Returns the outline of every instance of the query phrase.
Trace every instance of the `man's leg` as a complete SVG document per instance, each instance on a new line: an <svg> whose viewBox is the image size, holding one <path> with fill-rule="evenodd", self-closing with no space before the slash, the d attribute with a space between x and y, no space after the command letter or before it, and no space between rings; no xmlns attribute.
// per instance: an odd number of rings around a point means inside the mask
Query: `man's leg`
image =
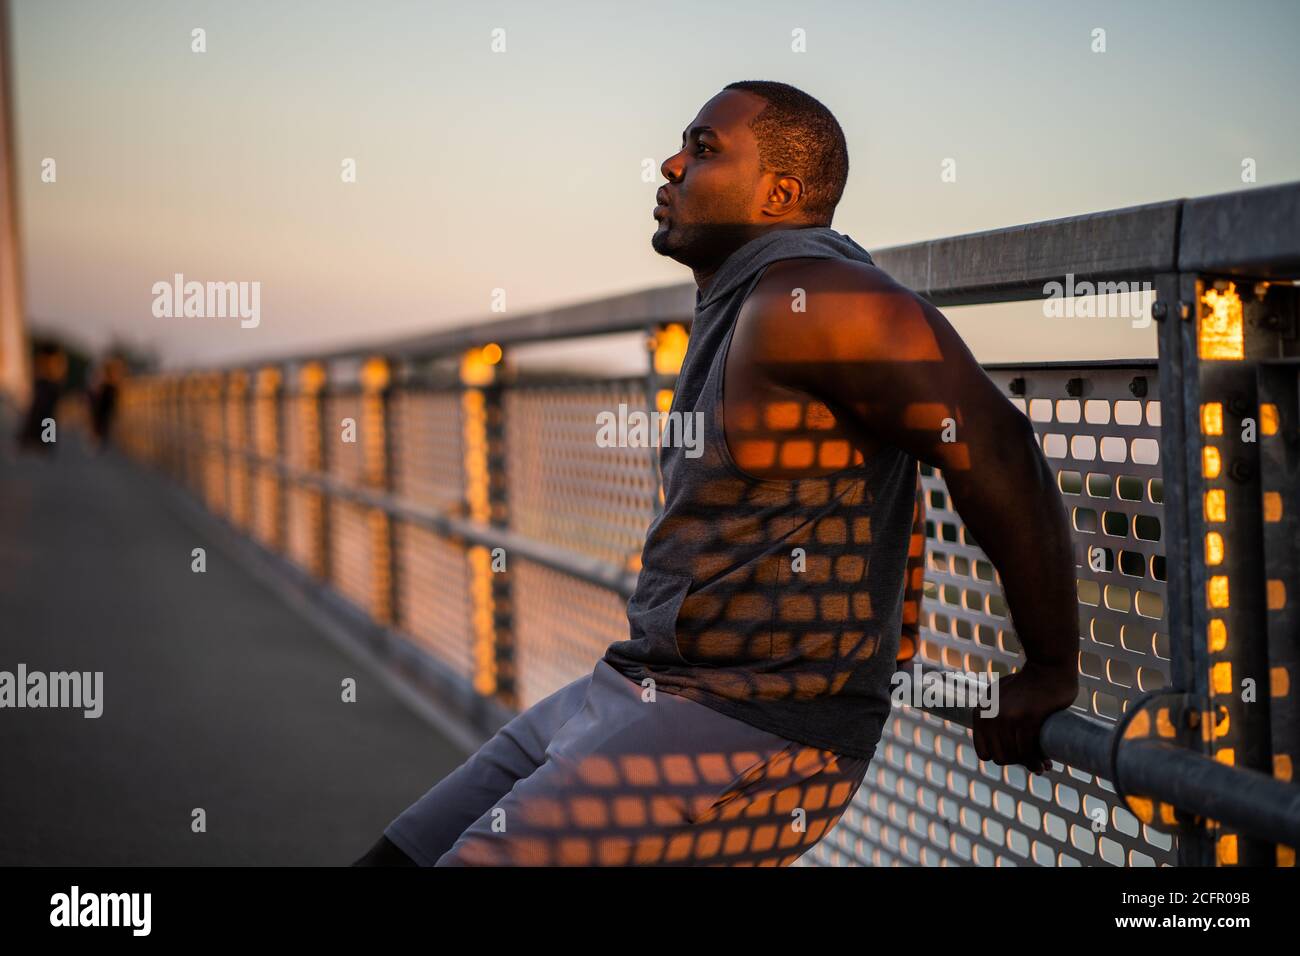
<svg viewBox="0 0 1300 956"><path fill-rule="evenodd" d="M593 675L587 673L514 717L461 765L435 785L387 826L380 841L356 864L403 865L386 843L418 865L431 866L455 843L465 829L482 816L520 781L535 772L545 759L546 749L555 735L581 708Z"/></svg>
<svg viewBox="0 0 1300 956"><path fill-rule="evenodd" d="M829 750L794 743L755 770L700 815L671 835L669 855L673 865L741 866L788 866L813 847L836 825L864 781L871 758L848 757Z"/></svg>
<svg viewBox="0 0 1300 956"><path fill-rule="evenodd" d="M489 865L787 865L810 848L837 822L865 775L868 761L794 743L724 715L688 699L660 692L652 703L641 699L641 688L602 662L595 671L585 707L547 747L546 761L473 823L437 862L438 866Z"/></svg>

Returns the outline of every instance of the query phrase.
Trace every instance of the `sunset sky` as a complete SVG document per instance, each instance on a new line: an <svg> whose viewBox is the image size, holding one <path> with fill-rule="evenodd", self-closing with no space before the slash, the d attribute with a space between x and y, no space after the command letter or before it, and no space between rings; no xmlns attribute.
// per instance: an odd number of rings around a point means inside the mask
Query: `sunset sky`
<svg viewBox="0 0 1300 956"><path fill-rule="evenodd" d="M94 349L115 338L155 348L170 365L204 364L377 339L490 319L491 290L504 287L510 314L690 279L689 271L650 249L658 164L678 149L681 131L708 98L734 79L779 79L821 99L838 116L848 138L852 172L833 226L869 248L1173 198L1242 189L1242 159L1255 159L1258 186L1300 179L1300 4L1293 2L1014 2L606 3L252 2L12 0L20 204L27 311L36 330L57 330ZM1049 322L1035 306L948 311L983 361L1154 356L1154 332L1115 318ZM241 328L238 319L162 319L151 314L152 285L177 273L199 281L260 281L262 317L258 328ZM191 53L191 29L206 30L207 53ZM345 158L357 161L357 183L340 181ZM957 182L940 181L945 158L957 160ZM807 31L807 53L790 50L795 29ZM40 181L45 158L57 163L57 182ZM491 52L493 29L505 29L506 52ZM1106 52L1092 53L1093 29L1106 30Z"/></svg>

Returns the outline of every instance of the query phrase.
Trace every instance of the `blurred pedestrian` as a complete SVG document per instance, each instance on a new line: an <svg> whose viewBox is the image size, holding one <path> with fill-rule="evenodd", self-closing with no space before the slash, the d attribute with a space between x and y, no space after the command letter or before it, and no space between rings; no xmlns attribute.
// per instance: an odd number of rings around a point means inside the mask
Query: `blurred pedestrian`
<svg viewBox="0 0 1300 956"><path fill-rule="evenodd" d="M33 359L33 382L31 400L18 434L18 443L20 448L48 454L52 452L57 436L55 425L55 408L62 392L67 373L67 356L58 345L45 344L35 347Z"/></svg>
<svg viewBox="0 0 1300 956"><path fill-rule="evenodd" d="M113 419L117 405L119 389L125 374L125 363L116 356L110 356L101 365L97 371L89 393L91 428L96 444L101 451L106 448L110 440Z"/></svg>

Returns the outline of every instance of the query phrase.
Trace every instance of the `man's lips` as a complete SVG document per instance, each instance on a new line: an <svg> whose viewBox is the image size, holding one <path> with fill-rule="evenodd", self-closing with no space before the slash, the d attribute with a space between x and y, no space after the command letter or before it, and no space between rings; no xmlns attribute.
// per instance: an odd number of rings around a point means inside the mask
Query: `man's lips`
<svg viewBox="0 0 1300 956"><path fill-rule="evenodd" d="M656 193L657 204L653 212L653 217L657 220L661 219L667 213L669 205L669 198L664 188L662 186Z"/></svg>

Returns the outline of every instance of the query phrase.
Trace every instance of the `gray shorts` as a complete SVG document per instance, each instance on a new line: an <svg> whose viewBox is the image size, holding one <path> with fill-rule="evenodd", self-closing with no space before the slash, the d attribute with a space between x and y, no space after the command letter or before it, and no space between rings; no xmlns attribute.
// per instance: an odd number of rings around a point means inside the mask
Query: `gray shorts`
<svg viewBox="0 0 1300 956"><path fill-rule="evenodd" d="M472 756L395 819L384 835L420 865L604 866L609 865L788 865L819 841L844 812L863 779L870 761L786 740L686 698L662 692L652 696L601 659L590 674L567 685L510 720Z"/></svg>

